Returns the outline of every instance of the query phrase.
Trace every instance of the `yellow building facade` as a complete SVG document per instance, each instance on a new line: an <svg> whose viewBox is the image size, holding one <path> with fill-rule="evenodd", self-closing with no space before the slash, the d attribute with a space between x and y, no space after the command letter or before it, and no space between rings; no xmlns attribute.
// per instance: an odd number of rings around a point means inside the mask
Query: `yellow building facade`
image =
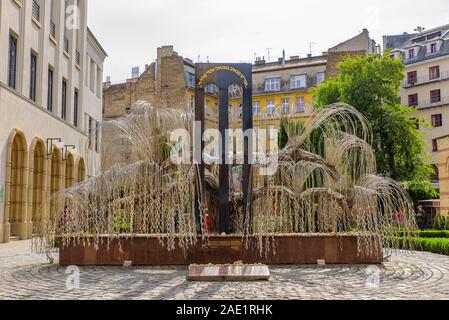
<svg viewBox="0 0 449 320"><path fill-rule="evenodd" d="M292 57L288 60L283 58L271 64L259 59L253 67L253 103L252 107L254 116L254 128L279 127L281 118L287 118L293 122L308 120L313 112L313 101L312 90L315 86L324 81L327 63L327 58L324 56L302 58ZM206 121L209 127L214 127L218 118L218 100L217 89L212 86L207 88L205 97ZM242 99L238 88L230 88L230 122L241 118ZM187 102L189 109L193 111L195 98L194 83L190 81L187 93Z"/></svg>

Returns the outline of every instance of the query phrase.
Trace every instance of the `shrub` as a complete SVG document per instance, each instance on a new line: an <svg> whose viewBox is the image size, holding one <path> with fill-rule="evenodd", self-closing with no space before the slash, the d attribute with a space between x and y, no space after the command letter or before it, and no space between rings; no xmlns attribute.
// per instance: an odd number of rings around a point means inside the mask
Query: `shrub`
<svg viewBox="0 0 449 320"><path fill-rule="evenodd" d="M403 249L409 248L404 245L407 244L411 244L412 250L428 252L439 254L449 255L449 239L445 238L414 238L408 237L410 238L393 237L393 239L399 243L399 247Z"/></svg>
<svg viewBox="0 0 449 320"><path fill-rule="evenodd" d="M449 231L447 230L427 230L425 231L418 231L416 232L416 237L423 238L445 238L449 239ZM410 235L415 236L412 232L399 231L396 234L397 237L410 237Z"/></svg>
<svg viewBox="0 0 449 320"><path fill-rule="evenodd" d="M435 217L434 224L434 229L437 230L445 230L446 220L446 218L444 216L438 215Z"/></svg>
<svg viewBox="0 0 449 320"><path fill-rule="evenodd" d="M125 213L123 209L120 209L116 214L113 219L113 228L114 232L122 234L128 233L131 231L131 227L130 223L127 222L125 218Z"/></svg>
<svg viewBox="0 0 449 320"><path fill-rule="evenodd" d="M447 216L446 219L445 226L444 230L447 230L448 232L449 228L449 216Z"/></svg>

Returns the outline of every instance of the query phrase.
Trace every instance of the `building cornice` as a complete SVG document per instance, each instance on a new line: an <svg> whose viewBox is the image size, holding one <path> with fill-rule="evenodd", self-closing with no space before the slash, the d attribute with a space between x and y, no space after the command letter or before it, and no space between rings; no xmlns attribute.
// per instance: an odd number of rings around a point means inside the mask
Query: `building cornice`
<svg viewBox="0 0 449 320"><path fill-rule="evenodd" d="M33 101L28 98L15 90L11 89L11 88L1 81L0 82L0 89L4 89L11 93L15 95L19 98L25 101L31 105L62 123L66 125L72 129L87 137L87 133L82 130L81 129L62 119L55 114L47 110L47 109Z"/></svg>
<svg viewBox="0 0 449 320"><path fill-rule="evenodd" d="M436 57L427 59L422 59L418 61L411 63L406 63L408 62L404 61L405 68L418 66L420 65L434 62L442 60L449 59L449 54L446 55L440 55Z"/></svg>
<svg viewBox="0 0 449 320"><path fill-rule="evenodd" d="M100 54L102 59L105 60L108 55L104 48L101 45L95 36L92 32L89 27L87 27L88 35L88 39L95 48L99 54Z"/></svg>

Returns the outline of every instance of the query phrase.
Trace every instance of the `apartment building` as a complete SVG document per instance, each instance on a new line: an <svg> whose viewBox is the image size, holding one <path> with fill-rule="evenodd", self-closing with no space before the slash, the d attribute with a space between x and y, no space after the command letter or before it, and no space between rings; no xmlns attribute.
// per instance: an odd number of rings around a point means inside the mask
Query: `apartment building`
<svg viewBox="0 0 449 320"><path fill-rule="evenodd" d="M402 59L405 66L405 78L401 84L400 96L403 104L416 108L417 111L412 118L422 118L432 127L428 128L423 125L417 124L427 140L427 150L437 165L438 161L438 138L449 134L449 25L439 27L419 33L384 36L384 49L390 49L393 57Z"/></svg>
<svg viewBox="0 0 449 320"><path fill-rule="evenodd" d="M308 55L304 57L296 56L287 57L285 53L275 61L266 61L264 57L257 58L253 65L253 104L254 124L255 128L279 127L282 118L287 117L293 122L299 121L303 122L310 118L313 111L313 102L312 89L325 80L328 74L333 76L339 73L337 63L349 56L366 55L378 52L376 44L369 36L368 30L364 29L361 33L352 38L341 43L318 56ZM194 112L195 92L195 65L192 60L184 58L174 51L173 46L165 46L157 49L157 58L155 62L146 66L143 73L124 82L117 83L105 82L104 87L103 109L104 120L109 120L124 115L133 103L143 99L156 107L177 107L186 109L190 112ZM216 127L218 120L218 88L212 84L205 87L205 101L206 127ZM242 114L241 88L231 87L229 91L230 121L230 127L237 127ZM107 154L121 146L123 155L119 161L125 162L132 161L132 155L126 152L126 139L117 139L112 132L102 132L110 141L104 140L105 150L104 159L110 159ZM104 169L110 167L113 163L104 164ZM107 145L111 145L111 150L107 150Z"/></svg>
<svg viewBox="0 0 449 320"><path fill-rule="evenodd" d="M37 232L50 212L53 194L97 174L100 169L100 135L96 133L96 125L102 121L102 85L103 63L107 54L87 26L87 0L1 0L0 5L0 197L0 242L7 242L14 238L27 239Z"/></svg>

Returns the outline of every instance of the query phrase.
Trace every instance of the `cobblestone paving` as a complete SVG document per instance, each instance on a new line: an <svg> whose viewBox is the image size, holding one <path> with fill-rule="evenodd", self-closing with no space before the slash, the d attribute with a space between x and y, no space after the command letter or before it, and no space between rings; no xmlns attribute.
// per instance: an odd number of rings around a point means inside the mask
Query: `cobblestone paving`
<svg viewBox="0 0 449 320"><path fill-rule="evenodd" d="M159 299L240 299L363 299L449 299L449 257L426 253L408 253L400 252L392 255L390 261L379 267L371 266L271 266L272 279L268 282L238 283L206 283L190 282L186 280L187 267L139 267L131 268L109 267L80 268L80 289L68 290L66 284L68 277L66 273L67 269L60 267L56 264L50 265L44 256L30 253L30 242L22 241L8 244L0 244L0 299Z"/></svg>

